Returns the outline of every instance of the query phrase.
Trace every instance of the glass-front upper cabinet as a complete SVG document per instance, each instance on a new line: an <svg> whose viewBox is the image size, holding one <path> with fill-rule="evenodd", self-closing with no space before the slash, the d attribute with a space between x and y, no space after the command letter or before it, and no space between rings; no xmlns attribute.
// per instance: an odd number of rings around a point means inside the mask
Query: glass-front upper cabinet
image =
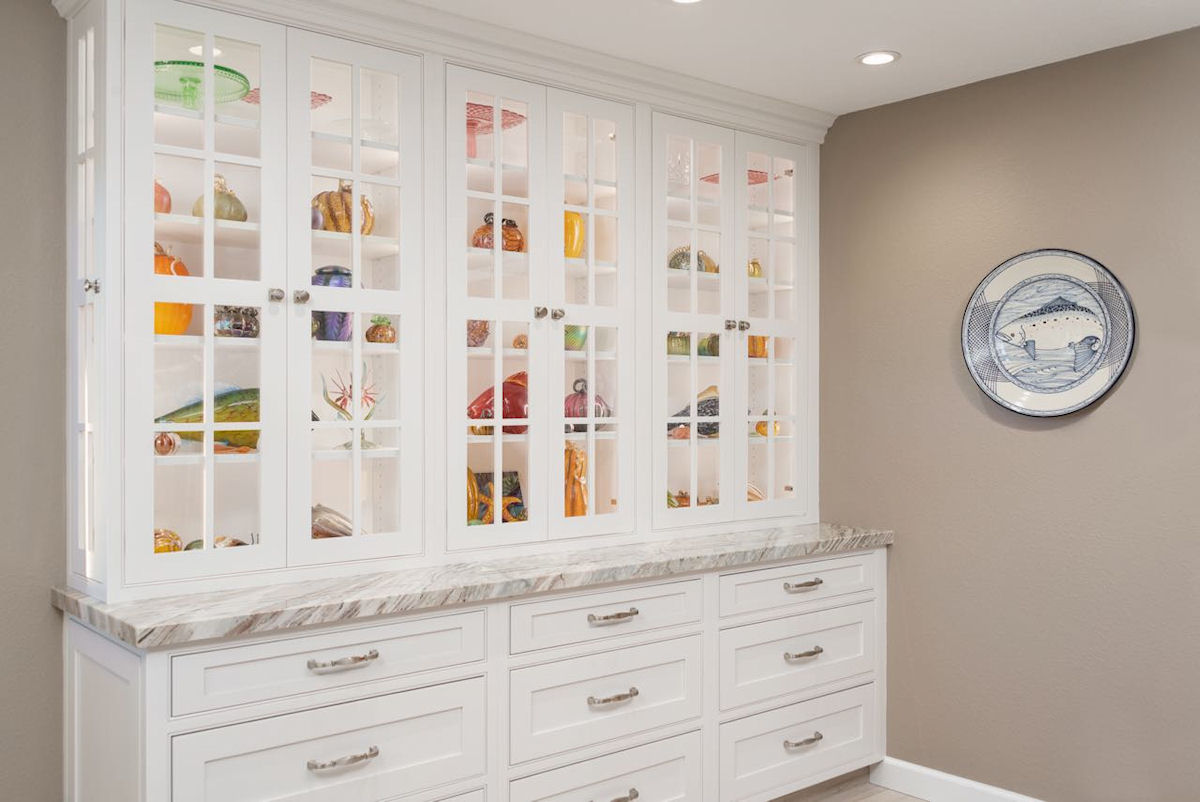
<svg viewBox="0 0 1200 802"><path fill-rule="evenodd" d="M550 301L546 286L547 233L542 226L546 219L545 156L546 88L466 68L448 67L447 78L447 402L450 449L447 456L448 546L452 549L534 541L545 538L547 418L544 402L548 385L545 354ZM454 515L460 486L467 499L465 515Z"/></svg>
<svg viewBox="0 0 1200 802"><path fill-rule="evenodd" d="M654 123L654 236L655 461L654 520L656 527L806 513L815 443L809 442L812 402L807 353L815 317L810 239L801 227L800 188L807 185L808 153L801 147L657 114Z"/></svg>
<svg viewBox="0 0 1200 802"><path fill-rule="evenodd" d="M733 453L722 445L729 441L734 420L730 403L733 392L737 321L733 312L737 284L732 231L735 217L734 132L711 125L655 114L653 128L653 209L652 266L654 313L652 352L654 361L653 424L654 472L653 519L657 527L725 520L732 517L736 502Z"/></svg>
<svg viewBox="0 0 1200 802"><path fill-rule="evenodd" d="M185 5L134 0L128 4L125 75L125 256L122 276L125 314L125 579L134 582L187 578L281 566L285 555L283 509L287 469L285 401L285 308L272 300L268 288L284 286L285 28Z"/></svg>
<svg viewBox="0 0 1200 802"><path fill-rule="evenodd" d="M737 296L740 365L738 383L745 393L744 405L739 398L737 432L746 439L738 454L738 475L746 477L745 517L796 515L808 510L808 485L816 448L810 437L809 335L816 319L810 252L813 242L799 222L811 219L803 211L800 187L808 187L808 154L805 148L739 132L737 136L737 263L746 265Z"/></svg>
<svg viewBox="0 0 1200 802"><path fill-rule="evenodd" d="M420 60L416 57L291 29L288 33L289 198L288 202L289 400L288 419L291 471L289 482L289 563L323 563L416 553L420 550L423 297Z"/></svg>
<svg viewBox="0 0 1200 802"><path fill-rule="evenodd" d="M448 548L474 548L621 531L632 523L632 430L628 416L632 406L632 308L628 301L633 269L632 108L453 66L447 70L447 331L449 436L448 469Z"/></svg>
<svg viewBox="0 0 1200 802"><path fill-rule="evenodd" d="M547 406L554 414L549 436L550 538L627 532L632 524L634 475L633 401L635 305L632 301L635 253L633 203L633 110L630 106L557 90L548 91L549 216L550 243L547 260L551 304L547 351L550 363Z"/></svg>

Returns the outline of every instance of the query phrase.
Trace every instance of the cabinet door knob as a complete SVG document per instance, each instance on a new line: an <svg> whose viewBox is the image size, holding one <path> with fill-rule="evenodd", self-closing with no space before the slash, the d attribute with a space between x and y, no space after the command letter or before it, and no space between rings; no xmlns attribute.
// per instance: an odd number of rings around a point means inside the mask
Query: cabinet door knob
<svg viewBox="0 0 1200 802"><path fill-rule="evenodd" d="M93 293L99 295L101 286L99 279L84 279L82 284L84 293Z"/></svg>
<svg viewBox="0 0 1200 802"><path fill-rule="evenodd" d="M797 741L784 740L783 745L785 749L794 749L815 744L822 740L824 736L821 732L817 731L810 737Z"/></svg>
<svg viewBox="0 0 1200 802"><path fill-rule="evenodd" d="M534 317L537 319L545 318L548 313L548 308L543 306L535 306L533 310Z"/></svg>
<svg viewBox="0 0 1200 802"><path fill-rule="evenodd" d="M724 324L725 330L731 331L737 329L737 321L733 320L725 320Z"/></svg>
<svg viewBox="0 0 1200 802"><path fill-rule="evenodd" d="M285 291L281 288L271 288L268 293L268 297L270 301L275 302L283 301L285 297Z"/></svg>
<svg viewBox="0 0 1200 802"><path fill-rule="evenodd" d="M294 303L303 304L308 303L311 297L309 291L305 290L295 290L293 296Z"/></svg>
<svg viewBox="0 0 1200 802"><path fill-rule="evenodd" d="M747 331L750 327L750 322L745 320L738 322L737 327L739 331Z"/></svg>
<svg viewBox="0 0 1200 802"><path fill-rule="evenodd" d="M554 320L561 320L565 315L565 310L558 308L554 308L550 313L551 318Z"/></svg>

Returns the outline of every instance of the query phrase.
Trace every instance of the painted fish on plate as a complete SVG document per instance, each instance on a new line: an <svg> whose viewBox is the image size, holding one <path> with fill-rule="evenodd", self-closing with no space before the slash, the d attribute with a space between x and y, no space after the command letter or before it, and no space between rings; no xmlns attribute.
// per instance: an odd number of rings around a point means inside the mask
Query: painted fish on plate
<svg viewBox="0 0 1200 802"><path fill-rule="evenodd" d="M1087 256L1066 250L1041 250L1015 256L992 271L976 289L964 315L962 341L965 360L973 378L991 399L1014 411L1035 416L1063 415L1082 408L1098 399L1115 384L1131 356L1134 332L1133 309L1123 288L1106 268Z"/></svg>

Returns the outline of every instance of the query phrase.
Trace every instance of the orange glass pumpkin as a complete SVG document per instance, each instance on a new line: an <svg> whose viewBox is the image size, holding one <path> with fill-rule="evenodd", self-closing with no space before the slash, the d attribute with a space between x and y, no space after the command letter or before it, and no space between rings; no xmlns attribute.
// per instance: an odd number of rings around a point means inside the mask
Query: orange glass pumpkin
<svg viewBox="0 0 1200 802"><path fill-rule="evenodd" d="M169 335L181 335L188 329L192 316L192 305L179 303L155 303L154 328L156 334ZM167 252L156 241L154 261L155 273L161 275L188 276L189 272L182 262Z"/></svg>

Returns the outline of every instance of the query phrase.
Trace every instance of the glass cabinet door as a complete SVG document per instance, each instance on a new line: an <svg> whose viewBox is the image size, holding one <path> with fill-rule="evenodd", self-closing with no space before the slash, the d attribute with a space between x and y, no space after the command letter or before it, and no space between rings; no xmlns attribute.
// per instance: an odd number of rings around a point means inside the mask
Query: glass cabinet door
<svg viewBox="0 0 1200 802"><path fill-rule="evenodd" d="M802 377L806 379L806 334L813 322L807 263L801 259L801 250L809 244L799 228L799 192L806 156L803 147L738 133L738 259L745 267L738 284L739 352L739 388L746 394L738 409L745 445L740 454L738 475L746 477L745 516L754 517L803 513L805 507L807 456L813 445L806 440L809 406Z"/></svg>
<svg viewBox="0 0 1200 802"><path fill-rule="evenodd" d="M545 88L455 66L447 69L447 373L449 442L447 487L449 548L485 547L545 538L547 413L546 344L550 298L542 269L548 235L538 227L544 219ZM465 509L454 499L466 497Z"/></svg>
<svg viewBox="0 0 1200 802"><path fill-rule="evenodd" d="M269 288L283 286L284 28L182 5L132 2L128 13L126 127L125 381L127 453L126 579L131 582L185 578L281 566L285 554L282 519L286 469L284 308L270 299Z"/></svg>
<svg viewBox="0 0 1200 802"><path fill-rule="evenodd" d="M288 34L289 150L289 319L291 480L289 484L290 564L331 562L416 553L421 543L422 329L420 60L415 57L290 29Z"/></svg>
<svg viewBox="0 0 1200 802"><path fill-rule="evenodd" d="M634 285L633 176L633 114L630 106L551 89L548 96L548 136L550 217L553 224L547 261L552 302L548 347L551 396L546 404L554 411L549 456L551 538L626 531L633 523L633 424L634 304L630 302Z"/></svg>
<svg viewBox="0 0 1200 802"><path fill-rule="evenodd" d="M657 527L726 520L738 503L732 486L733 456L728 449L734 417L729 402L734 382L732 345L737 341L733 309L735 281L733 231L735 183L733 178L734 138L730 130L655 114L653 152L654 231L653 236L654 316L654 475L653 518Z"/></svg>

